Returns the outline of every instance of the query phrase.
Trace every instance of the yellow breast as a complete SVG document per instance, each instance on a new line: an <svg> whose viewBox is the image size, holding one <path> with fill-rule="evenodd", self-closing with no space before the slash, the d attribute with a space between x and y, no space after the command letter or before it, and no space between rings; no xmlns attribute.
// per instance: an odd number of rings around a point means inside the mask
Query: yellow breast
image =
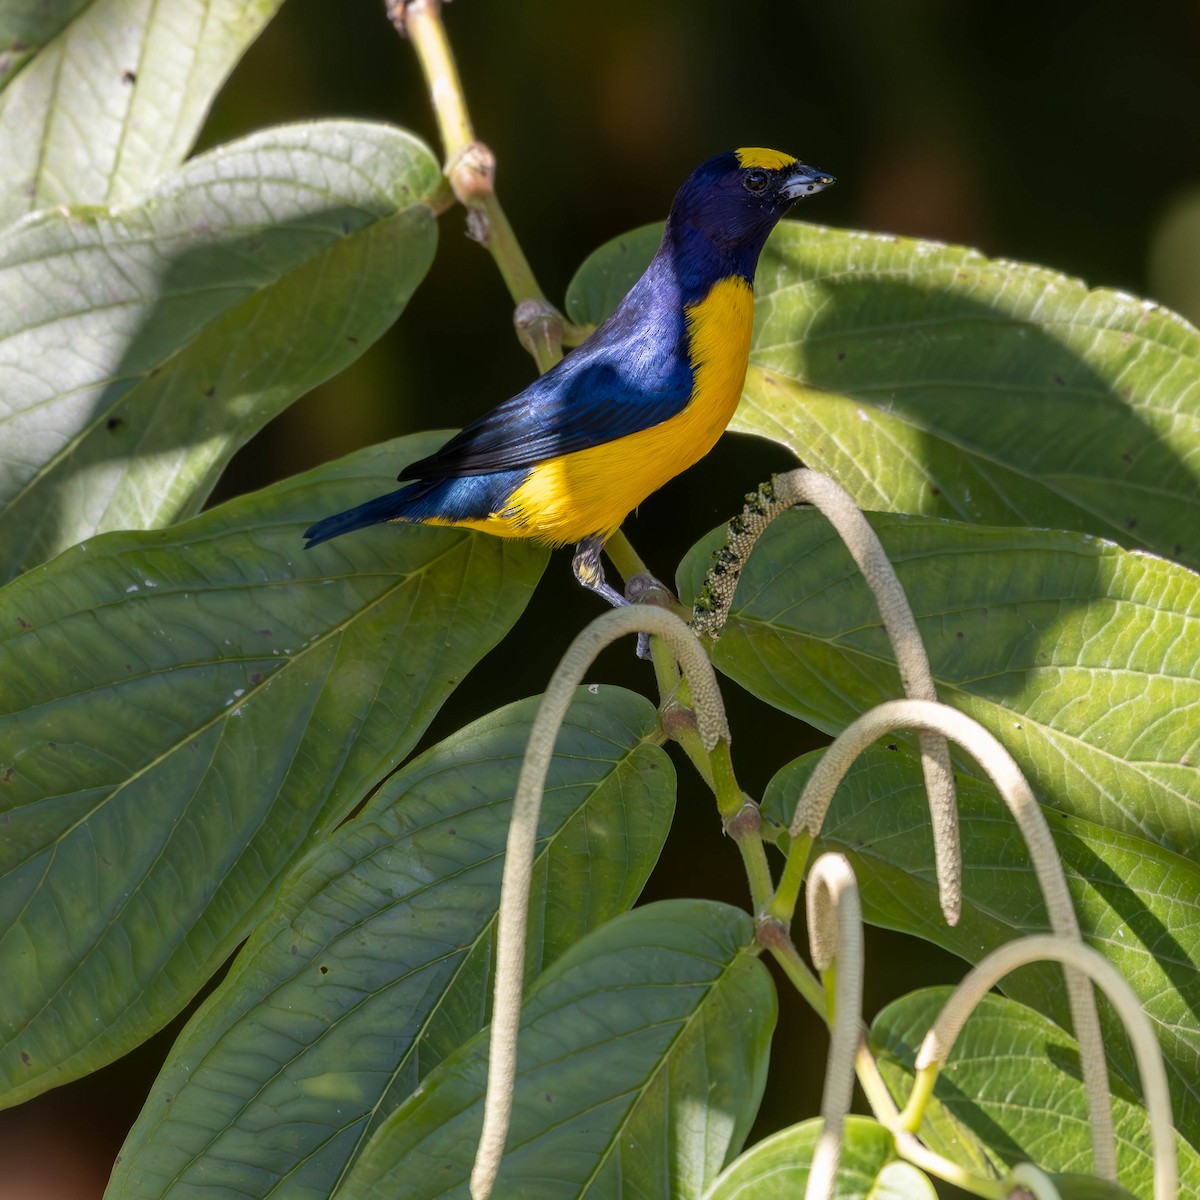
<svg viewBox="0 0 1200 1200"><path fill-rule="evenodd" d="M713 447L728 424L739 402L746 372L753 320L753 291L741 277L730 277L716 283L703 300L685 309L694 389L688 405L669 420L624 437L540 463L510 498L503 511L470 525L501 536L532 537L552 545L565 545L593 535L609 536L648 495L704 456Z"/></svg>

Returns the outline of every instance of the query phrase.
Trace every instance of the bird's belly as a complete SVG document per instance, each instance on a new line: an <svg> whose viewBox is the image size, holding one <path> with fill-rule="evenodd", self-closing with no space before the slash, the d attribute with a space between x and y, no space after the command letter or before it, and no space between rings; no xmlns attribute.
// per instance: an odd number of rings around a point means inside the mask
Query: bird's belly
<svg viewBox="0 0 1200 1200"><path fill-rule="evenodd" d="M488 526L494 532L533 537L559 546L594 535L607 536L617 529L628 514L657 489L705 455L713 447L733 416L743 388L753 320L752 287L739 276L720 280L701 301L687 309L690 357L693 364L693 393L687 405L673 417L635 433L537 464L512 496L504 512L489 519ZM498 530L492 522L502 522L510 528Z"/></svg>

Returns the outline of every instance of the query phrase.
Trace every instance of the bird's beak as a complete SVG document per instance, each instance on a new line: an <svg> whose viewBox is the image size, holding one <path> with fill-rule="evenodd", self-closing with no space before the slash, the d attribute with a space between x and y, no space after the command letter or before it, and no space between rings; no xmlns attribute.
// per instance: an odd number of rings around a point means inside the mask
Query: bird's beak
<svg viewBox="0 0 1200 1200"><path fill-rule="evenodd" d="M781 190L783 196L792 201L798 200L817 193L835 182L835 177L803 164L798 164L785 181Z"/></svg>

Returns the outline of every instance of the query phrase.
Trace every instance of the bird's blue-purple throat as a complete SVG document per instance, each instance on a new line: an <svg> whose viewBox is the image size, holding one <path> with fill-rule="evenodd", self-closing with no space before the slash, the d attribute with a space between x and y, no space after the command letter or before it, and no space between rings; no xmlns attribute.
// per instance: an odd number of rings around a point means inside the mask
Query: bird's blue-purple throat
<svg viewBox="0 0 1200 1200"><path fill-rule="evenodd" d="M760 253L771 230L794 203L832 185L834 178L778 151L749 147L710 158L690 175L674 198L660 247L646 270L610 316L585 341L526 389L470 424L429 457L406 466L398 477L409 485L316 523L306 531L308 547L381 521L463 526L500 536L532 538L553 546L576 543L573 565L578 581L617 606L628 601L605 581L600 555L605 542L645 498L708 452L725 429L739 401L747 367L753 319L753 281Z"/></svg>

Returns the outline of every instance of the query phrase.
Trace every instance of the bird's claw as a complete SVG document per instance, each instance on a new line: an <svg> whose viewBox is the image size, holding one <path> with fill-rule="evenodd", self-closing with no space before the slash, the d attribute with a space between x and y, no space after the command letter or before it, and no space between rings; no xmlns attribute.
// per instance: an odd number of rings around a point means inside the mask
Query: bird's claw
<svg viewBox="0 0 1200 1200"><path fill-rule="evenodd" d="M604 541L599 538L588 538L578 543L573 561L573 570L578 581L585 587L601 596L614 607L624 607L640 601L655 603L655 599L651 593L658 591L667 602L672 595L664 584L649 573L640 573L633 576L626 582L626 595L622 595L607 583L600 557ZM645 660L650 660L649 635L640 631L637 636L636 650L637 658Z"/></svg>

